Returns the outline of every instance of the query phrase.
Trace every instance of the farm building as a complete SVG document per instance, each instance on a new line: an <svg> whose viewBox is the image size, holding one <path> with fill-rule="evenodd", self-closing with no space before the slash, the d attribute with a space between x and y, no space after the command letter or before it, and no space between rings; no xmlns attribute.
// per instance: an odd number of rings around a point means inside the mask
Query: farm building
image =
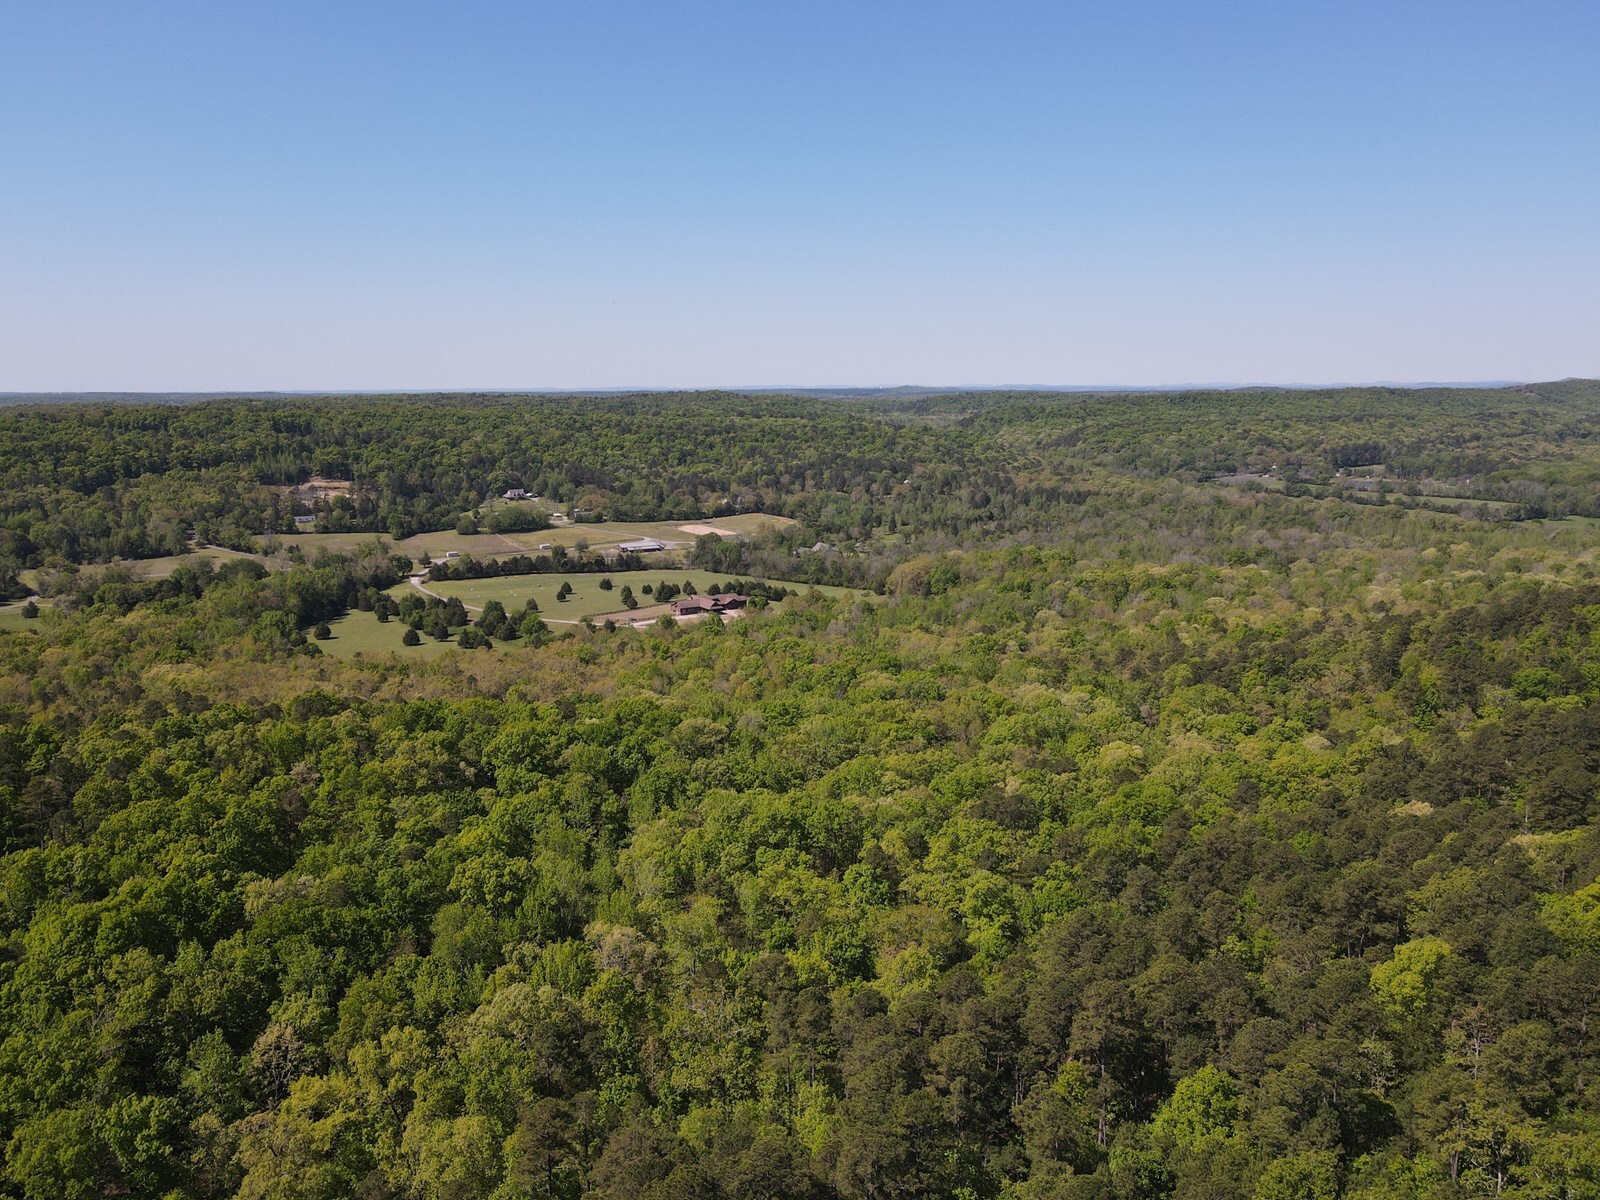
<svg viewBox="0 0 1600 1200"><path fill-rule="evenodd" d="M617 548L622 551L637 552L644 552L661 551L666 549L665 543L657 539L651 538L640 538L621 543Z"/></svg>
<svg viewBox="0 0 1600 1200"><path fill-rule="evenodd" d="M525 489L519 488L513 488L508 490L503 494L502 499L508 501L520 501L530 499L530 495Z"/></svg>

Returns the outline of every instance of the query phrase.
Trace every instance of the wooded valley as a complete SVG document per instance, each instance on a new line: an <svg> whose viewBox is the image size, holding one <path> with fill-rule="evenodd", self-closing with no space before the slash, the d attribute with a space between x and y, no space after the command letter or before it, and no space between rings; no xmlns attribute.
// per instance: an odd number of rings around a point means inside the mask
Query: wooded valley
<svg viewBox="0 0 1600 1200"><path fill-rule="evenodd" d="M713 1200L1066 1200L1600 1198L1600 383L1569 381L1526 388L1155 393L330 397L0 407L0 798L0 1195L19 1197ZM512 488L591 521L699 521L763 511L793 522L736 538L701 535L673 561L717 581L790 581L740 618L613 628L387 599L416 567L393 542L457 524ZM317 625L394 606L394 652L322 654ZM263 539L293 544L299 515L321 532L371 535L344 553L266 553ZM407 658L398 633L412 617L442 625L448 652ZM309 504L290 492L314 476L351 485ZM157 578L138 563L177 554L181 564Z"/></svg>

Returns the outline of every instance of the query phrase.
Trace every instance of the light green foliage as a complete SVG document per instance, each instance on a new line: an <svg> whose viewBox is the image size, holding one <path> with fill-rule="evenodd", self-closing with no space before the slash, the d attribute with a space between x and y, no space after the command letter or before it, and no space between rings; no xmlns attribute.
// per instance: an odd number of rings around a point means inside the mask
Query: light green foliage
<svg viewBox="0 0 1600 1200"><path fill-rule="evenodd" d="M1335 1200L1339 1193L1336 1171L1337 1160L1333 1154L1323 1151L1312 1151L1273 1160L1264 1170L1253 1194L1255 1200Z"/></svg>
<svg viewBox="0 0 1600 1200"><path fill-rule="evenodd" d="M491 400L440 405L441 429L477 434L440 448L407 400L371 448L365 402L67 412L117 473L133 427L173 431L190 454L237 453L217 477L117 478L101 489L6 492L0 539L54 595L49 617L0 638L0 1192L9 1197L759 1200L1580 1197L1596 1192L1600 958L1600 585L1586 528L1289 494L1372 449L1418 493L1470 475L1500 504L1596 507L1587 424L1598 397L1580 386L1422 398L1374 392L1175 397L920 397L915 403L725 398L714 423L685 399L530 405L560 445L594 434L592 471L519 448L529 415ZM577 589L564 605L483 604L490 654L427 638L403 655L339 656L362 621L396 646L413 620L456 637L467 610L425 601L381 546L260 576L176 569L166 582L63 560L168 536L149 503L192 501L197 521L269 517L273 494L247 485L339 450L372 485L365 502L328 508L333 522L416 524L516 486L670 521L771 502L805 520L747 541L700 535L684 582L766 575L889 585L892 595L804 594L728 623L610 631L553 623L601 592L594 572L540 578ZM0 454L0 480L24 447L70 472L84 461L40 416L23 414ZM1209 476L1297 458L1306 477L1259 490ZM260 414L305 420L274 450Z"/></svg>
<svg viewBox="0 0 1600 1200"><path fill-rule="evenodd" d="M307 1078L296 1083L280 1109L261 1120L242 1139L237 1160L244 1173L237 1195L239 1200L331 1200L352 1195L373 1164L369 1140L371 1131L351 1080L341 1076Z"/></svg>
<svg viewBox="0 0 1600 1200"><path fill-rule="evenodd" d="M1211 1142L1224 1140L1231 1136L1240 1111L1238 1087L1228 1075L1212 1064L1207 1064L1179 1082L1172 1095L1157 1112L1152 1121L1152 1133L1158 1138L1169 1138L1176 1144L1190 1150L1199 1148Z"/></svg>
<svg viewBox="0 0 1600 1200"><path fill-rule="evenodd" d="M1429 1006L1434 980L1441 966L1453 952L1450 945L1439 937L1424 937L1396 946L1391 959L1373 968L1371 979L1372 989L1382 1004L1392 1012L1405 1016L1419 1015Z"/></svg>
<svg viewBox="0 0 1600 1200"><path fill-rule="evenodd" d="M1569 947L1576 951L1592 955L1600 955L1600 879L1593 883L1570 894L1556 894L1543 897L1542 918L1546 926Z"/></svg>
<svg viewBox="0 0 1600 1200"><path fill-rule="evenodd" d="M14 1132L7 1148L6 1176L28 1200L84 1200L99 1195L105 1149L96 1134L96 1114L86 1107L43 1111L23 1121Z"/></svg>

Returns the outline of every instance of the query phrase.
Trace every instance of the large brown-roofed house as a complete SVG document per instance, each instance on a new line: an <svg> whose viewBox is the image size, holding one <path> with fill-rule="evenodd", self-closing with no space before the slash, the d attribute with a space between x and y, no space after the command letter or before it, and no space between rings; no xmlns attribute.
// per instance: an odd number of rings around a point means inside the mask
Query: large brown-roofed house
<svg viewBox="0 0 1600 1200"><path fill-rule="evenodd" d="M672 601L672 611L674 616L690 616L708 613L720 613L742 609L748 602L748 597L734 593L713 595L691 596Z"/></svg>

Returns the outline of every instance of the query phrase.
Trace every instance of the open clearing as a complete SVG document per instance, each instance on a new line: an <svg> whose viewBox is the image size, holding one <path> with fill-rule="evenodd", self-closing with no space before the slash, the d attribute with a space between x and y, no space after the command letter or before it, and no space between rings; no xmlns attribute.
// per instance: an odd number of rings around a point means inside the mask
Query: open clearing
<svg viewBox="0 0 1600 1200"><path fill-rule="evenodd" d="M0 631L8 631L31 632L39 626L41 618L25 618L22 613L23 602L0 606Z"/></svg>
<svg viewBox="0 0 1600 1200"><path fill-rule="evenodd" d="M166 578L181 566L194 565L201 559L207 559L219 566L227 562L243 559L248 559L267 565L261 556L219 547L204 547L188 554L141 560L125 560L118 564L130 569L136 578L145 580Z"/></svg>
<svg viewBox="0 0 1600 1200"><path fill-rule="evenodd" d="M196 565L203 558L217 565L240 559L249 559L270 567L271 563L262 556L219 547L204 547L184 554L142 559L115 559L109 564L88 564L81 568L87 572L103 571L113 567L126 570L135 580L151 580L168 578L179 567ZM30 586L38 586L40 572L36 569L19 572L19 577Z"/></svg>
<svg viewBox="0 0 1600 1200"><path fill-rule="evenodd" d="M653 601L643 591L644 585L693 583L703 593L713 584L728 584L731 579L702 570L660 570L614 572L607 576L591 573L529 575L429 583L426 590L445 597L459 597L467 608L479 611L489 599L499 600L509 612L519 609L532 598L547 621L576 621L585 616L595 617L622 611L621 590L625 584L631 587L642 608ZM820 586L815 589L829 596L859 594L853 588ZM771 580L804 595L814 585ZM558 601L555 594L564 581L574 589L566 601ZM610 578L615 586L610 592L599 587L601 578ZM391 594L403 595L401 588Z"/></svg>
<svg viewBox="0 0 1600 1200"><path fill-rule="evenodd" d="M396 618L385 624L380 622L373 613L357 610L329 623L333 638L314 642L326 654L337 657L350 657L356 654L394 654L409 658L431 658L458 648L453 641L440 642L424 634L420 645L408 647L401 642L408 625Z"/></svg>
<svg viewBox="0 0 1600 1200"><path fill-rule="evenodd" d="M551 624L574 624L586 616L599 620L608 615L647 622L669 611L666 606L653 604L641 589L647 584L694 582L699 590L731 581L702 571L663 570L634 572L534 575L429 584L426 589L439 595L460 597L469 610L478 611L489 599L498 599L510 611L519 610L530 596L539 603L541 617ZM391 654L414 658L430 658L459 648L453 639L442 643L424 635L421 644L410 648L401 643L407 624L397 619L381 624L371 612L354 611L329 624L334 637L315 642L326 655L349 658L357 654ZM625 613L620 602L621 588L625 583L632 587L641 606L634 613ZM828 596L866 595L856 589L818 585L814 589ZM572 583L574 591L564 603L554 598L562 582ZM388 590L397 599L414 590L409 580ZM814 585L772 580L805 595ZM608 576L616 586L610 591L600 589L598 580ZM0 628L13 627L0 613Z"/></svg>
<svg viewBox="0 0 1600 1200"><path fill-rule="evenodd" d="M382 536L398 552L420 561L424 556L437 560L450 552L482 558L518 554L536 554L544 543L573 549L581 543L597 550L640 538L654 538L671 546L688 547L707 523L695 522L656 521L567 524L540 531L522 533L462 535L452 530L423 533L397 542L375 533L297 534L274 535L280 547L298 546L308 557L321 550L345 554ZM759 512L716 518L710 525L733 536L749 536L795 523L792 519Z"/></svg>

